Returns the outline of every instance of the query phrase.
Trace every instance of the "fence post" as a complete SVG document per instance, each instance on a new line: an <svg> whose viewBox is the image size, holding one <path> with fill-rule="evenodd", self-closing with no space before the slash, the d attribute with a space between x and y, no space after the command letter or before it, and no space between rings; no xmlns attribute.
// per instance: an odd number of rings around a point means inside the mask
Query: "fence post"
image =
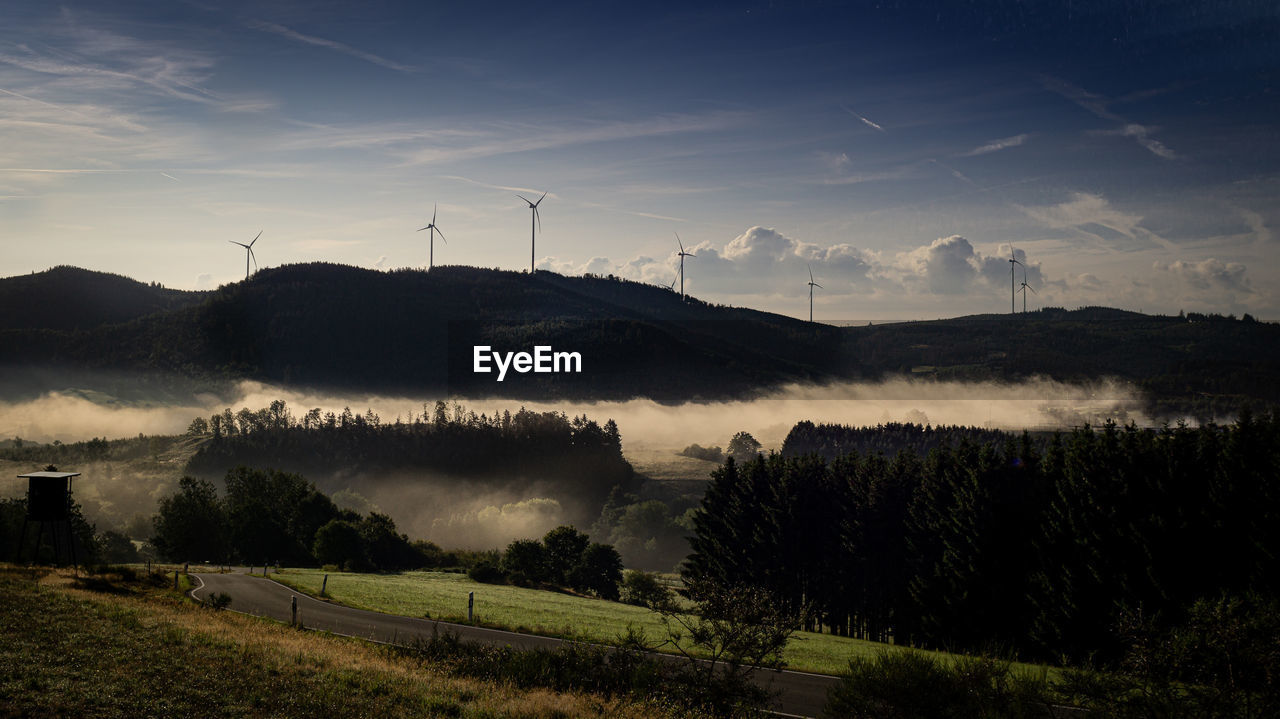
<svg viewBox="0 0 1280 719"><path fill-rule="evenodd" d="M473 621L474 591L470 591L468 597L468 601L467 618L469 624Z"/></svg>
<svg viewBox="0 0 1280 719"><path fill-rule="evenodd" d="M325 596L327 584L327 579L328 575L324 573L322 581L322 586L320 592L320 596Z"/></svg>
<svg viewBox="0 0 1280 719"><path fill-rule="evenodd" d="M297 626L297 597L292 595L291 602L291 626Z"/></svg>
<svg viewBox="0 0 1280 719"><path fill-rule="evenodd" d="M174 590L179 590L179 574L178 570L174 570Z"/></svg>

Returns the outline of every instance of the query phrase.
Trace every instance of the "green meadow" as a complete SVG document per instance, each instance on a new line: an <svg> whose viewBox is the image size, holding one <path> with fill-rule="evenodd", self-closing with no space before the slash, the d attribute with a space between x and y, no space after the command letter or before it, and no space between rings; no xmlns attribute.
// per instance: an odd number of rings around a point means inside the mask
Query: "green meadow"
<svg viewBox="0 0 1280 719"><path fill-rule="evenodd" d="M475 592L475 624L528 633L606 643L615 641L631 626L644 631L651 640L666 640L667 633L659 615L647 609L620 603L545 590L478 583L462 574L422 571L393 574L329 573L325 597L344 605L398 615L465 622L469 592ZM870 657L887 648L895 649L889 645L827 634L795 632L784 655L788 669L834 675L847 669L850 658ZM325 571L309 569L287 569L271 576L279 581L314 596L319 594Z"/></svg>

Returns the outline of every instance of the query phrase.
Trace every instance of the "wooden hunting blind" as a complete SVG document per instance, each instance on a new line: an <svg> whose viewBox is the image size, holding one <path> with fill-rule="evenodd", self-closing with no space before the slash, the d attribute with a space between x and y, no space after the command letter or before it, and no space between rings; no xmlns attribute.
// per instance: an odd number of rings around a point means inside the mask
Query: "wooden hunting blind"
<svg viewBox="0 0 1280 719"><path fill-rule="evenodd" d="M72 504L71 479L81 475L77 472L40 471L17 476L21 479L28 479L27 509L22 531L19 536L18 559L20 563L29 523L37 523L36 544L32 560L38 562L41 545L47 527L51 536L55 563L60 560L65 550L72 564L77 564L73 529L71 525L71 510Z"/></svg>

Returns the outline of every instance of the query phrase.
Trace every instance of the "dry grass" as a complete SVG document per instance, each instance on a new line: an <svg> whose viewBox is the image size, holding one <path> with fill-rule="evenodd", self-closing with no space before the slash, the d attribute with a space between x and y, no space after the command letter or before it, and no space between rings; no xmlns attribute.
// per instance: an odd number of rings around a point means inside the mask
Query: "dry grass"
<svg viewBox="0 0 1280 719"><path fill-rule="evenodd" d="M300 631L276 623L229 612L214 612L184 601L172 591L171 576L154 586L125 582L109 576L89 589L64 573L36 573L0 566L0 695L7 698L0 715L132 717L150 715L230 716L387 716L552 718L602 716L622 718L673 715L668 709L633 701L543 690L518 690L502 684L450 676L415 659L355 640Z"/></svg>

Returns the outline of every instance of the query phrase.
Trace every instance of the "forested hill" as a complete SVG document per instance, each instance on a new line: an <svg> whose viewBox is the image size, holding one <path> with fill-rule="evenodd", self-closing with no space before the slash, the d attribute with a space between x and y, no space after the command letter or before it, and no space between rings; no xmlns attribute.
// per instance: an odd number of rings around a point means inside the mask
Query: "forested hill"
<svg viewBox="0 0 1280 719"><path fill-rule="evenodd" d="M246 378L287 385L440 395L601 398L649 397L664 400L737 398L781 383L909 377L921 379L1009 380L1040 376L1070 381L1115 377L1139 386L1164 410L1228 415L1247 402L1280 404L1280 325L1211 315L1152 316L1104 308L1046 309L1030 313L839 328L747 309L710 305L655 286L608 277L570 277L454 266L385 272L317 262L273 268L208 293L181 293L111 275L66 268L0 281L0 366L12 371L36 363L64 377L105 370L211 381ZM504 384L471 372L473 345L489 345L501 351L528 351L536 344L582 353L584 365L581 375L508 375Z"/></svg>
<svg viewBox="0 0 1280 719"><path fill-rule="evenodd" d="M0 330L26 329L76 330L123 322L199 303L208 293L169 289L156 284L147 284L119 275L93 271L67 266L58 266L43 272L0 278Z"/></svg>
<svg viewBox="0 0 1280 719"><path fill-rule="evenodd" d="M543 272L535 274L461 267L385 272L319 263L265 269L248 281L223 286L197 304L118 323L77 330L32 329L11 325L0 328L0 365L20 365L30 358L67 370L160 371L189 376L248 378L287 385L478 396L715 398L740 395L781 382L815 381L857 373L857 363L839 355L841 330L762 312L681 301L676 293L652 285L595 277L569 278ZM539 344L583 355L581 375L509 375L501 385L491 376L471 374L472 346L483 343L503 351L527 351Z"/></svg>
<svg viewBox="0 0 1280 719"><path fill-rule="evenodd" d="M1258 322L1246 314L1243 319L1193 313L1177 316L1154 316L1101 307L1091 307L1070 311L1054 307L1018 315L986 315L848 329L844 350L875 371L922 377L964 380L1013 379L1041 376L1069 382L1113 377L1133 383L1149 398L1157 412L1186 413L1207 417L1233 415L1244 404L1275 407L1280 401L1280 324Z"/></svg>

